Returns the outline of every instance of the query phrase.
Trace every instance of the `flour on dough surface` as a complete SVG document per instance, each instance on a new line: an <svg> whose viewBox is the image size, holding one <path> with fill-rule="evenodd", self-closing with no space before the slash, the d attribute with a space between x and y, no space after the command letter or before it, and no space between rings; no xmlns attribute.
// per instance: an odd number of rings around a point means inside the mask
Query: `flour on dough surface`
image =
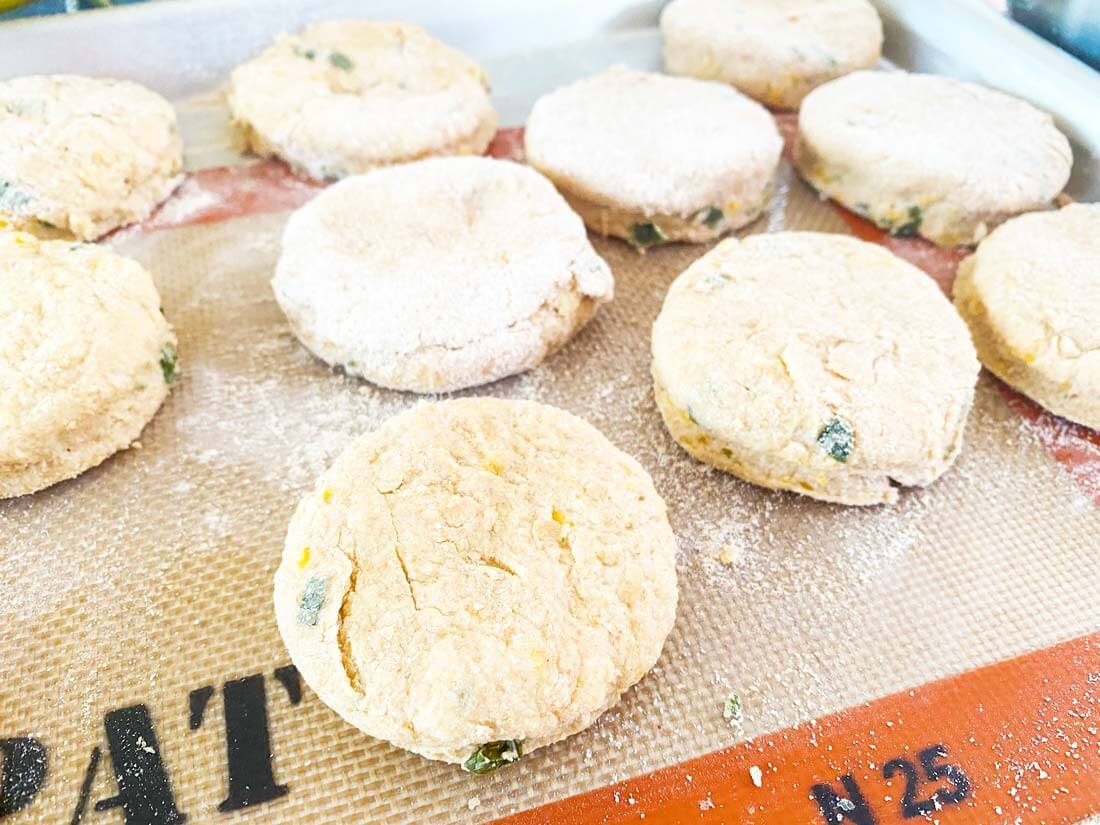
<svg viewBox="0 0 1100 825"><path fill-rule="evenodd" d="M257 57L235 69L230 78L228 97L233 119L244 147L262 156L280 157L295 169L316 179L337 179L382 166L435 155L482 154L496 132L497 117L489 99L487 78L475 62L409 23L339 20L313 23L297 34L284 35Z"/></svg>
<svg viewBox="0 0 1100 825"><path fill-rule="evenodd" d="M1022 100L983 86L946 77L902 72L860 71L823 85L807 96L801 107L794 159L801 176L819 191L897 235L920 235L944 246L976 243L995 226L1016 214L1046 208L1065 186L1070 174L1072 155L1068 139L1057 129L1050 115Z"/></svg>
<svg viewBox="0 0 1100 825"><path fill-rule="evenodd" d="M7 225L45 237L67 237L90 241L120 226L144 220L182 181L182 146L174 108L159 95L133 82L68 75L22 77L0 83L0 228Z"/></svg>
<svg viewBox="0 0 1100 825"><path fill-rule="evenodd" d="M654 326L652 367L658 406L673 437L695 457L755 483L847 504L890 503L897 499L897 486L928 485L950 467L961 448L963 429L973 397L979 367L966 327L931 279L879 246L840 235L805 232L782 232L727 240L691 265L672 285Z"/></svg>
<svg viewBox="0 0 1100 825"><path fill-rule="evenodd" d="M133 443L164 400L177 374L175 336L160 310L160 299L149 273L136 262L99 245L40 240L28 234L0 230L0 416L0 498L23 495L73 477Z"/></svg>
<svg viewBox="0 0 1100 825"><path fill-rule="evenodd" d="M980 244L976 253L961 263L954 290L956 306L968 322L981 362L1001 379L1056 414L1095 429L1100 429L1100 204L1073 204L1056 211L1027 214L1003 224Z"/></svg>
<svg viewBox="0 0 1100 825"><path fill-rule="evenodd" d="M372 172L337 183L290 217L273 283L275 294L299 339L323 360L385 387L420 392L443 392L482 384L529 369L562 346L613 295L613 279L607 264L595 253L579 219L545 178L524 165L484 158L435 158Z"/></svg>
<svg viewBox="0 0 1100 825"><path fill-rule="evenodd" d="M389 420L380 429L353 442L302 501L293 517L275 584L275 607L281 633L299 671L324 702L362 731L433 759L464 763L482 744L510 741L525 753L586 728L654 665L673 623L677 600L674 539L663 502L644 469L586 422L559 409L529 401L471 398L420 405Z"/></svg>
<svg viewBox="0 0 1100 825"><path fill-rule="evenodd" d="M661 240L707 241L757 218L766 206L773 188L783 142L771 116L762 106L724 85L616 67L551 92L536 102L526 126L525 147L528 163L551 178L593 231L626 239L643 248ZM640 235L637 224L653 226L659 234L653 242Z"/></svg>
<svg viewBox="0 0 1100 825"><path fill-rule="evenodd" d="M880 59L883 36L882 25L873 5L867 0L674 0L663 9L660 20L665 66L669 73L728 83L769 106L794 110L809 91L832 79L873 65Z"/></svg>

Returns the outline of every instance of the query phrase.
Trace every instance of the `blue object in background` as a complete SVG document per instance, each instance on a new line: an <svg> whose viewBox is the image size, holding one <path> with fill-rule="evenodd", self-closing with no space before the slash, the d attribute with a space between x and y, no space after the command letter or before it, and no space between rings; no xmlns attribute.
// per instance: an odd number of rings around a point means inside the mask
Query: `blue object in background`
<svg viewBox="0 0 1100 825"><path fill-rule="evenodd" d="M1100 71L1100 0L1009 0L1008 5L1011 17L1041 36L1059 46Z"/></svg>
<svg viewBox="0 0 1100 825"><path fill-rule="evenodd" d="M118 5L142 1L140 0L111 0L107 2L103 0L37 0L12 11L0 14L0 21L24 17L28 17L59 13L81 9L98 8L110 5Z"/></svg>

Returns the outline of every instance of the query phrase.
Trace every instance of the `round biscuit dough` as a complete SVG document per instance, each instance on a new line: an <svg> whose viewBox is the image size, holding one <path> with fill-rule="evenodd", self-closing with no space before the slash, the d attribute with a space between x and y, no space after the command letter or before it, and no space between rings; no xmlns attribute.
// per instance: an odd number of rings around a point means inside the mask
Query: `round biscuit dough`
<svg viewBox="0 0 1100 825"><path fill-rule="evenodd" d="M133 82L65 75L22 77L0 83L0 228L14 228L42 236L93 240L119 227L145 219L179 185L183 165L182 144L173 107L159 95Z"/></svg>
<svg viewBox="0 0 1100 825"><path fill-rule="evenodd" d="M1033 213L1012 219L995 230L979 246L975 254L961 262L954 288L955 305L968 324L981 362L1002 380L1058 415L1100 431L1100 204L1077 204L1052 212Z"/></svg>
<svg viewBox="0 0 1100 825"><path fill-rule="evenodd" d="M1015 214L1046 208L1068 181L1072 160L1070 145L1049 115L1022 100L979 85L945 77L890 71L860 71L831 82L808 94L799 111L799 132L793 155L801 176L819 191L896 235L918 234L942 246L976 243L997 225Z"/></svg>
<svg viewBox="0 0 1100 825"><path fill-rule="evenodd" d="M489 98L487 80L481 68L469 58L408 23L341 20L310 24L299 34L281 36L259 56L233 70L227 98L242 147L261 156L280 157L298 171L316 179L337 179L383 166L431 156L483 154L495 134L497 118Z"/></svg>
<svg viewBox="0 0 1100 825"><path fill-rule="evenodd" d="M524 131L527 162L551 179L593 232L623 238L641 249L666 241L706 242L759 217L771 197L783 142L769 112L728 86L617 67L558 89L536 101Z"/></svg>
<svg viewBox="0 0 1100 825"><path fill-rule="evenodd" d="M175 336L160 310L160 299L150 274L137 263L102 246L61 241L43 241L23 232L0 231L0 414L0 499L23 495L73 477L133 443L165 399L175 372Z"/></svg>
<svg viewBox="0 0 1100 825"><path fill-rule="evenodd" d="M881 21L869 0L672 0L661 13L660 24L664 41L664 64L669 73L729 83L750 96L776 109L797 109L802 99L817 86L853 71L873 66L880 58L883 35Z"/></svg>
<svg viewBox="0 0 1100 825"><path fill-rule="evenodd" d="M966 326L930 278L881 247L846 236L805 232L784 232L726 240L689 267L672 285L652 331L652 369L658 406L672 437L694 456L753 483L839 503L862 505L895 502L898 485L926 486L948 469L959 452L979 368Z"/></svg>
<svg viewBox="0 0 1100 825"><path fill-rule="evenodd" d="M654 665L674 621L677 599L674 538L664 504L644 469L586 422L557 408L528 401L469 398L419 405L352 443L296 508L275 580L274 602L279 628L295 665L318 696L348 722L368 734L433 759L461 764L483 744L512 740L526 753L586 728Z"/></svg>
<svg viewBox="0 0 1100 825"><path fill-rule="evenodd" d="M337 183L290 217L272 288L298 338L321 359L387 388L419 392L445 392L486 383L530 369L561 346L591 318L599 305L612 297L613 281L609 266L594 252L581 222L545 178L521 164L485 158L439 158L383 169Z"/></svg>

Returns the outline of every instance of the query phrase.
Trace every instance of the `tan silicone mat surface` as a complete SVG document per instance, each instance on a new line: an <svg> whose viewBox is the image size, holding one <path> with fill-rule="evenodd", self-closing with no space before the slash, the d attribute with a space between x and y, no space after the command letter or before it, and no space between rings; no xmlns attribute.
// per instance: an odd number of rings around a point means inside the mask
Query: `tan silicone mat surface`
<svg viewBox="0 0 1100 825"><path fill-rule="evenodd" d="M753 487L700 465L671 442L654 407L648 371L649 329L671 280L706 248L672 245L642 257L620 242L594 240L618 279L616 299L566 349L532 372L472 392L553 403L585 417L651 471L680 541L681 600L677 623L656 669L592 728L490 776L476 776L393 749L348 727L307 689L297 705L272 673L290 662L276 630L269 595L286 524L298 498L348 442L419 399L347 379L310 356L293 338L268 288L286 213L128 236L117 243L154 271L168 317L178 331L182 378L136 448L71 482L0 506L0 736L35 737L49 754L42 790L13 823L71 821L88 773L84 822L123 822L121 809L94 811L94 802L114 797L126 781L109 758L105 713L143 704L157 739L137 744L164 764L176 808L193 823L251 821L285 823L476 821L504 814L722 747L739 736L722 718L723 699L735 688L745 703L744 737L751 737L897 690L1100 628L1100 565L1095 564L1100 511L1045 449L1032 425L1012 411L995 383L983 373L959 464L929 489L904 493L894 508L851 509ZM274 776L288 793L235 814L217 812L228 791L222 685L250 674L264 674ZM772 209L748 233L798 227L845 233L846 223L795 178L785 160ZM214 688L200 727L190 729L190 692ZM96 745L104 758L88 771Z"/></svg>

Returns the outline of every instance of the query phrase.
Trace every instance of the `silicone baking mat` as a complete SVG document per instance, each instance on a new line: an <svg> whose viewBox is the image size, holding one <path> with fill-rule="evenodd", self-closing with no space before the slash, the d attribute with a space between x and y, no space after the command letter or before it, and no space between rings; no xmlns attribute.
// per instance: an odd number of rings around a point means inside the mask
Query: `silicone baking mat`
<svg viewBox="0 0 1100 825"><path fill-rule="evenodd" d="M399 751L346 725L300 682L279 639L271 608L271 584L287 521L299 497L350 440L419 400L344 377L310 356L292 336L268 288L287 211L318 191L271 162L197 171L152 222L108 241L151 268L179 338L181 380L137 446L71 482L0 505L0 743L4 758L0 812L14 823L411 822L483 821L517 813L529 822L626 822L886 823L921 817L946 823L1072 822L1100 809L1100 564L1100 438L1046 414L983 373L959 462L934 486L904 493L895 508L845 508L751 486L697 463L671 442L654 407L648 370L649 329L671 280L706 247L674 245L640 255L618 241L593 239L617 276L616 299L563 351L529 373L465 393L540 400L578 413L643 463L666 499L679 543L681 599L677 622L656 668L592 728L485 777ZM745 233L795 228L861 234L919 263L946 288L959 256L916 240L894 240L816 197L783 161L775 201ZM221 102L211 95L180 107L195 166L227 156ZM722 708L731 691L740 696L745 717L732 726ZM651 37L627 45L642 63L656 61ZM505 129L493 150L515 157L519 134ZM612 63L622 55L578 47L591 63ZM518 61L525 66L565 58L550 50Z"/></svg>

